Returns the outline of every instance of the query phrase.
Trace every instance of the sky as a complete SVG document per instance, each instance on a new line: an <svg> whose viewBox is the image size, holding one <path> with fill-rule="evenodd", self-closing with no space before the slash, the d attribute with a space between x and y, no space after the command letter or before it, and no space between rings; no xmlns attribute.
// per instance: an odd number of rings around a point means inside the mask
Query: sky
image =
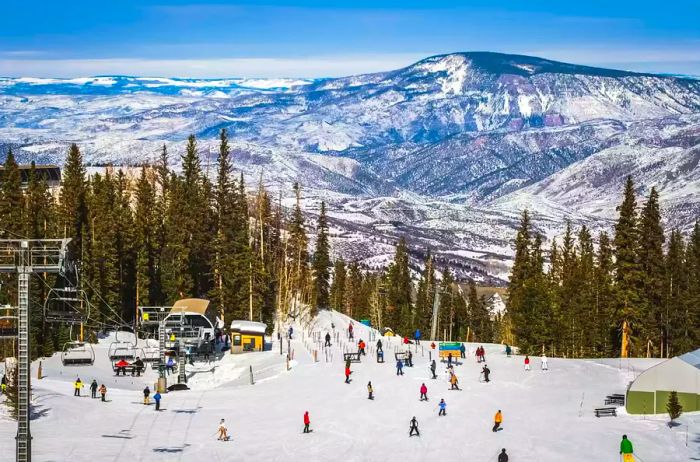
<svg viewBox="0 0 700 462"><path fill-rule="evenodd" d="M408 65L427 56L460 51L492 51L533 55L567 62L648 72L700 75L700 0L673 0L665 2L642 0L490 0L459 1L369 0L281 0L224 2L184 0L69 0L4 0L1 9L5 19L0 27L0 76L69 77L96 75L126 75L209 78L232 77L330 77L389 70Z"/></svg>

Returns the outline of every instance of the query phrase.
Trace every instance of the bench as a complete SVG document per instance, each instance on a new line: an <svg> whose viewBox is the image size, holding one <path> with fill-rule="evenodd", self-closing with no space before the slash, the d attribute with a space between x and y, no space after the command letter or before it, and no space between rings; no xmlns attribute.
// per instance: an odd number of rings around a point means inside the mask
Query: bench
<svg viewBox="0 0 700 462"><path fill-rule="evenodd" d="M344 360L346 361L350 360L348 361L355 363L360 363L360 353L358 352L356 353L344 353Z"/></svg>
<svg viewBox="0 0 700 462"><path fill-rule="evenodd" d="M623 395L613 394L615 395L611 395L607 396L604 402L605 405L616 404L621 405L619 406L624 406L625 402L625 396Z"/></svg>
<svg viewBox="0 0 700 462"><path fill-rule="evenodd" d="M616 409L618 408L612 407L606 407L602 408L599 408L595 409L595 413L596 417L613 416L617 417L616 416Z"/></svg>

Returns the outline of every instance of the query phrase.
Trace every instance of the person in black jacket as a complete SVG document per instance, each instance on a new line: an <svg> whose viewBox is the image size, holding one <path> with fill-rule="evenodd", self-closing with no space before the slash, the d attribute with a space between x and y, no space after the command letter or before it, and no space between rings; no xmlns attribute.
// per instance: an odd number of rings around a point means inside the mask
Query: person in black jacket
<svg viewBox="0 0 700 462"><path fill-rule="evenodd" d="M95 379L94 378L90 386L91 396L92 400L93 399L97 398L97 393L98 385Z"/></svg>
<svg viewBox="0 0 700 462"><path fill-rule="evenodd" d="M506 450L504 447L498 457L498 462L508 462L509 458L507 454L506 455Z"/></svg>
<svg viewBox="0 0 700 462"><path fill-rule="evenodd" d="M137 357L135 361L132 364L132 374L130 375L134 376L134 372L136 375L140 377L140 375L144 368L144 364L142 360L138 357Z"/></svg>
<svg viewBox="0 0 700 462"><path fill-rule="evenodd" d="M331 338L330 333L327 332L325 336L325 342L324 346L326 346L330 347L331 345Z"/></svg>
<svg viewBox="0 0 700 462"><path fill-rule="evenodd" d="M414 432L415 431L416 436L420 436L420 434L418 428L418 423L416 418L415 416L411 419L410 424L410 429L409 436L413 436Z"/></svg>
<svg viewBox="0 0 700 462"><path fill-rule="evenodd" d="M430 368L432 375L432 379L437 379L436 372L436 361L434 360L432 360L430 367Z"/></svg>

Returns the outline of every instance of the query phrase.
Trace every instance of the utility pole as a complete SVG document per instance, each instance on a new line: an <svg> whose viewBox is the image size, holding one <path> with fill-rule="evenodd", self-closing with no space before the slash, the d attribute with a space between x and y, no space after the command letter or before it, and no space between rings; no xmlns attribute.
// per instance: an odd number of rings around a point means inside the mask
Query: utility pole
<svg viewBox="0 0 700 462"><path fill-rule="evenodd" d="M17 412L18 428L16 438L16 462L31 462L30 400L31 392L30 382L31 370L31 359L29 337L30 327L29 306L30 274L35 273L57 273L62 271L67 245L70 239L50 239L40 240L18 239L1 239L0 244L0 272L18 274L18 324L17 359L18 399Z"/></svg>

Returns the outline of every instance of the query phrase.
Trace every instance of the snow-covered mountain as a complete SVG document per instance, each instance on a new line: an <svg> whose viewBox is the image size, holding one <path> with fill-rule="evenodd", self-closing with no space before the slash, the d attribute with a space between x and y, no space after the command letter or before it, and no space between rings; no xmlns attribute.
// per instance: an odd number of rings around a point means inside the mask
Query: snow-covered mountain
<svg viewBox="0 0 700 462"><path fill-rule="evenodd" d="M536 211L538 224L549 237L558 233L563 216L599 227L610 224L625 175L633 174L642 194L657 185L670 224L686 229L700 214L700 80L595 68L531 57L480 52L435 56L395 71L331 79L302 80L188 79L124 77L97 77L81 79L0 79L0 144L14 146L21 158L60 163L70 142L79 142L90 163L139 164L153 159L163 142L179 153L188 134L197 134L206 165L214 161L217 131L225 127L232 133L237 168L257 180L261 174L268 185L288 191L290 182L301 180L307 191L306 209L313 214L321 198L329 201L336 231L336 249L373 265L384 263L396 236L408 235L419 258L421 248L430 247L446 260L463 266L466 274L506 275L512 232L519 210L526 206Z"/></svg>

